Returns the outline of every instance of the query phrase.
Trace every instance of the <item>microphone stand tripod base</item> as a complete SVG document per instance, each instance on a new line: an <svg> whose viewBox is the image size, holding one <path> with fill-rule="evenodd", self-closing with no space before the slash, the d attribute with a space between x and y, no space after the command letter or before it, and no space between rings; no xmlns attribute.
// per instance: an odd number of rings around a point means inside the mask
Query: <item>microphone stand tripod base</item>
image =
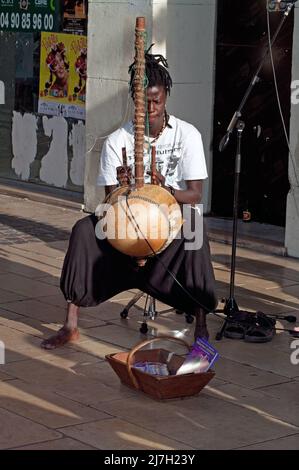
<svg viewBox="0 0 299 470"><path fill-rule="evenodd" d="M230 320L234 320L239 312L240 312L238 306L234 297L230 297L230 298L221 300L225 303L225 304L223 309L219 309L215 310L215 313L224 313L226 316L225 320L221 328L221 329L216 335L215 339L218 341L222 339L225 330L227 325ZM248 314L250 313L249 311Z"/></svg>

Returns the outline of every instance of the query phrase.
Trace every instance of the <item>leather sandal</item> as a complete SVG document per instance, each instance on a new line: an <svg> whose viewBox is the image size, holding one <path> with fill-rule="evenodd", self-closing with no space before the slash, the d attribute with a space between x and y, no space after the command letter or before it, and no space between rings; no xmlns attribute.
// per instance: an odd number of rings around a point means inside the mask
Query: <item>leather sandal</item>
<svg viewBox="0 0 299 470"><path fill-rule="evenodd" d="M225 337L233 339L244 339L247 329L254 324L254 319L255 315L244 311L238 311L234 316L228 317L226 326L223 333Z"/></svg>
<svg viewBox="0 0 299 470"><path fill-rule="evenodd" d="M248 328L244 336L244 341L247 342L259 343L263 343L271 341L276 333L275 327L276 321L275 319L269 317L261 312L257 312L255 316L255 324Z"/></svg>
<svg viewBox="0 0 299 470"><path fill-rule="evenodd" d="M249 327L244 336L244 341L246 342L259 343L263 343L271 341L276 333L275 328L273 327L267 327L259 325L255 326Z"/></svg>
<svg viewBox="0 0 299 470"><path fill-rule="evenodd" d="M232 322L225 327L224 333L223 333L225 337L235 339L244 339L246 328L247 327L243 324L238 322Z"/></svg>

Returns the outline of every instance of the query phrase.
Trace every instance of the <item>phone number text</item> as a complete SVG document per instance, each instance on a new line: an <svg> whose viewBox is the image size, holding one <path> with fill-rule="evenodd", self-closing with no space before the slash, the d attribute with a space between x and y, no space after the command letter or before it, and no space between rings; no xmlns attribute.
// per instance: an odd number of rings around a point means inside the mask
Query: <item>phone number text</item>
<svg viewBox="0 0 299 470"><path fill-rule="evenodd" d="M13 12L9 13L2 12L0 15L0 29L18 30L22 30L45 31L52 31L54 26L54 19L52 14L47 14L43 15L40 13L21 13Z"/></svg>

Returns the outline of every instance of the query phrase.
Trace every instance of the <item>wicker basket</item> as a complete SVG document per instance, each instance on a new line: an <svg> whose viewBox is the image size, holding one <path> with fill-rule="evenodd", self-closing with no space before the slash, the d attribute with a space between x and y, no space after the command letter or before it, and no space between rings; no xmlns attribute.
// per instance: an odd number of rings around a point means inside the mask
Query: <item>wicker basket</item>
<svg viewBox="0 0 299 470"><path fill-rule="evenodd" d="M120 379L123 384L141 391L153 398L158 400L191 396L198 394L216 374L212 370L204 373L195 373L179 375L159 376L149 374L133 367L134 363L142 361L166 363L170 352L164 349L150 349L141 351L140 349L149 344L163 339L178 342L190 350L189 344L178 338L164 336L160 336L155 338L147 340L138 344L129 352L124 352L106 355L107 360ZM185 359L185 357L173 354L171 360L168 365L175 371L181 366Z"/></svg>

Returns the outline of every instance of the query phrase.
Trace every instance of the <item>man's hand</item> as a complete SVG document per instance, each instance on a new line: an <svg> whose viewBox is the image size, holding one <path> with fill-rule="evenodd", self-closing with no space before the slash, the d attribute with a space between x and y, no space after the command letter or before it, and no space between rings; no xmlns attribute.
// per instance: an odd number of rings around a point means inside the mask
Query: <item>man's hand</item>
<svg viewBox="0 0 299 470"><path fill-rule="evenodd" d="M152 179L152 184L158 185L165 186L165 178L159 171L155 170L152 172L153 171L148 171L147 174L151 175Z"/></svg>
<svg viewBox="0 0 299 470"><path fill-rule="evenodd" d="M130 185L132 177L132 171L130 167L128 166L120 166L116 168L117 174L117 179L118 181L120 186L129 185Z"/></svg>

